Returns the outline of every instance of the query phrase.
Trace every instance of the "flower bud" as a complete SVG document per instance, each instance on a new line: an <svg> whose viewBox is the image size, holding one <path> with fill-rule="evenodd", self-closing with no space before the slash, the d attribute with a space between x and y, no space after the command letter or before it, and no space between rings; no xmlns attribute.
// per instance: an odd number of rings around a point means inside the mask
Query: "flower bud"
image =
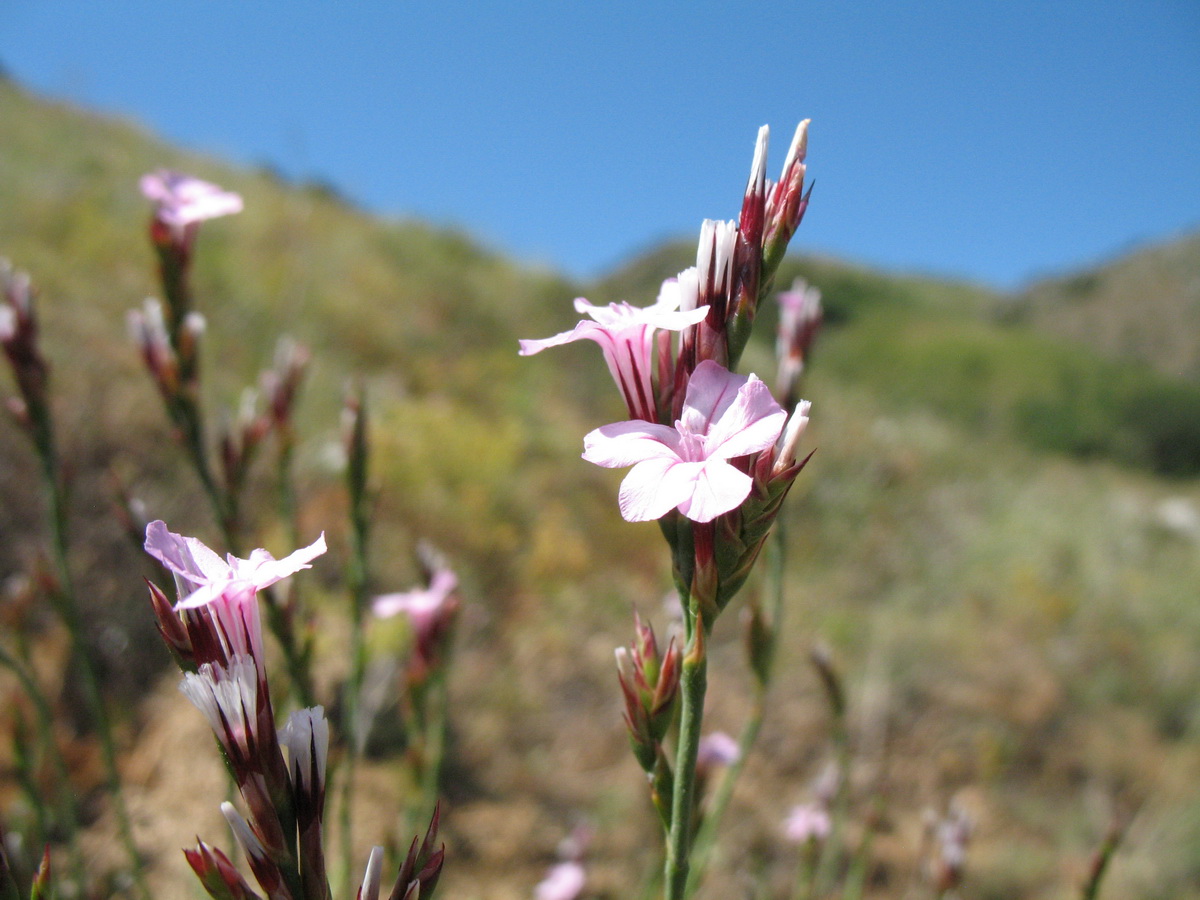
<svg viewBox="0 0 1200 900"><path fill-rule="evenodd" d="M219 849L200 841L195 849L184 849L185 858L210 896L222 900L258 900L258 896L240 874L226 855Z"/></svg>
<svg viewBox="0 0 1200 900"><path fill-rule="evenodd" d="M357 900L378 900L381 880L381 874L383 859L383 846L374 846L371 851L366 867L362 884L357 895Z"/></svg>
<svg viewBox="0 0 1200 900"><path fill-rule="evenodd" d="M668 731L673 720L680 677L680 654L674 638L669 642L665 653L660 655L654 631L635 614L635 639L630 648L619 647L615 651L619 681L625 701L625 718L634 754L645 771L651 772L656 762L656 749Z"/></svg>
<svg viewBox="0 0 1200 900"><path fill-rule="evenodd" d="M53 885L51 879L51 870L50 849L48 843L44 849L43 855L34 874L31 885L30 900L43 900L52 897L53 891Z"/></svg>
<svg viewBox="0 0 1200 900"><path fill-rule="evenodd" d="M404 862L401 867L391 894L392 900L411 897L418 897L422 900L430 900L440 876L445 856L444 845L435 852L433 848L436 841L440 818L440 802L435 809L425 836L418 850L418 838L414 837Z"/></svg>
<svg viewBox="0 0 1200 900"><path fill-rule="evenodd" d="M751 669L760 687L765 688L769 681L774 654L776 637L776 631L773 624L768 621L759 603L750 601L745 608L743 614L746 655Z"/></svg>

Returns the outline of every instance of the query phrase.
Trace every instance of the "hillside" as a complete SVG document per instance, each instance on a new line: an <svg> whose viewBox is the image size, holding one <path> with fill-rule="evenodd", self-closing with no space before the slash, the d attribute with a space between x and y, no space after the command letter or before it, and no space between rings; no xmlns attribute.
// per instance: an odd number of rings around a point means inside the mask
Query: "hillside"
<svg viewBox="0 0 1200 900"><path fill-rule="evenodd" d="M1197 323L1200 319L1200 234L1192 233L1155 246L1138 249L1102 266L1036 282L1015 297L1007 298L1001 308L1004 316L1097 349L1112 356L1140 360L1166 375L1200 381L1200 342L1197 338Z"/></svg>
<svg viewBox="0 0 1200 900"><path fill-rule="evenodd" d="M75 565L107 642L114 695L127 699L128 768L159 897L191 897L191 879L177 850L200 832L219 840L220 772L198 715L179 698L144 605L141 562L111 521L106 471L113 466L172 528L216 540L197 487L170 442L157 397L125 332L125 312L157 289L137 176L158 166L180 167L243 194L246 213L205 226L198 251L197 300L206 317L205 360L209 408L229 407L266 364L284 330L310 345L316 362L302 398L300 470L304 532L327 531L333 549L308 583L320 616L340 608L346 551L345 503L329 449L339 442L339 403L347 379L363 378L370 393L378 523L374 553L378 591L401 589L416 579L410 552L418 539L432 540L460 568L467 600L453 681L445 897L528 897L563 834L583 816L599 831L591 855L595 896L631 897L656 837L641 778L621 731L611 649L629 640L631 606L656 620L669 569L656 526L621 523L614 500L619 476L579 460L583 433L622 414L602 363L590 344L519 359L516 341L570 328L573 296L649 303L662 279L691 262L688 244L664 246L591 286L516 265L459 234L367 216L318 186L295 185L170 147L135 126L49 102L0 80L0 253L34 276L74 490ZM790 568L782 670L761 744L730 809L726 870L703 896L736 896L759 871L781 897L794 857L778 840L779 823L829 756L827 713L806 653L815 640L831 646L848 681L859 791L875 784L886 801L869 896L898 897L913 876L925 810L961 800L976 819L965 897L1071 897L1113 805L1141 805L1126 846L1113 864L1110 896L1200 898L1200 660L1194 650L1200 627L1200 484L1187 428L1200 388L1166 369L1086 351L1078 340L1109 346L1095 333L1063 334L1038 311L997 320L995 308L1025 303L972 285L891 274L799 254L786 262L778 286L800 273L823 289L828 315L805 390L814 403L811 442L818 450L789 499ZM45 532L30 453L20 433L0 428L0 581L36 560ZM750 694L733 613L717 629L711 708L713 727L739 728ZM395 787L382 764L364 775L363 848L390 826ZM255 523L262 542L278 553L285 541L269 510L269 477L259 470ZM767 374L774 312L766 310L745 365ZM1167 246L1119 264L1179 278ZM1077 303L1110 306L1107 270L1090 285L1079 275ZM197 780L210 765L212 796L179 797L180 764ZM320 632L332 679L345 668L336 624ZM1167 411L1146 423L1146 397Z"/></svg>

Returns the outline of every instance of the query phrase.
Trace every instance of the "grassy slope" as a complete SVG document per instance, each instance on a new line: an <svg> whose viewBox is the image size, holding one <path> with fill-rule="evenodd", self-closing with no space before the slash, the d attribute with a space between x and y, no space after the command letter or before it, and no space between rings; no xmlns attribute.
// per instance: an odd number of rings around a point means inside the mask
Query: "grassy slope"
<svg viewBox="0 0 1200 900"><path fill-rule="evenodd" d="M366 217L319 190L299 188L170 148L129 126L45 103L0 82L0 252L35 275L80 497L78 524L91 552L78 554L97 602L138 641L147 635L133 558L107 523L99 466L114 462L130 474L153 511L182 529L211 535L190 479L158 448L166 436L154 397L124 337L123 312L154 288L136 176L157 164L182 167L244 193L248 212L203 231L198 296L208 319L212 403L226 401L266 363L281 328L312 344L317 363L305 396L306 521L341 544L339 489L326 464L343 380L361 374L372 387L381 521L377 556L381 589L400 587L413 575L406 554L415 537L430 537L460 563L475 605L465 624L454 741L463 777L454 779L449 880L463 896L526 896L560 831L584 811L599 823L596 883L625 895L629 857L652 843L638 776L622 746L611 674L611 646L627 638L629 603L653 615L667 582L655 527L620 524L613 501L619 477L578 460L581 433L620 414L594 347L572 346L525 361L515 357L516 340L568 328L572 295L647 302L661 278L688 264L689 248L668 246L589 288L515 266L455 234ZM820 693L804 662L804 648L819 636L842 657L858 710L864 762L884 770L892 809L880 848L892 897L919 842L919 811L960 794L981 818L973 858L975 896L1065 897L1104 821L1097 808L1112 791L1147 800L1126 854L1113 869L1113 896L1199 896L1196 772L1200 535L1163 518L1163 502L1200 504L1195 480L1163 481L1117 464L1119 445L1080 462L1028 428L1029 405L1053 399L1048 420L1077 419L1102 433L1118 414L1094 408L1094 383L1150 377L983 316L997 298L971 286L872 273L826 260L792 259L779 283L801 271L825 290L830 319L809 382L818 452L792 499L793 573L778 708L734 815L748 822L732 839L731 868L783 863L773 829L819 765L824 745ZM26 484L31 467L18 436L0 429L0 532L0 575L33 553L37 505ZM747 687L740 673L713 689L713 723L735 730ZM738 635L734 615L717 630L716 655L737 671ZM164 654L129 654L115 667L128 673L161 667ZM751 369L770 371L766 339L747 354ZM182 822L173 843L191 840L192 823ZM336 566L318 569L332 586Z"/></svg>
<svg viewBox="0 0 1200 900"><path fill-rule="evenodd" d="M1194 232L1156 246L1140 249L1096 268L1038 282L1004 305L1003 314L1015 320L1028 322L1041 329L1075 340L1116 356L1142 360L1165 374L1200 381L1200 343L1196 339L1196 324L1200 315L1200 235Z"/></svg>

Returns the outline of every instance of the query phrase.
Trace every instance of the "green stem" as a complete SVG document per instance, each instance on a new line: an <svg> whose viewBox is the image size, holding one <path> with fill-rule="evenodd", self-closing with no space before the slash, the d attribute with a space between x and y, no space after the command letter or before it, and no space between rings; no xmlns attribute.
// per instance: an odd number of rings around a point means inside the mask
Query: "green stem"
<svg viewBox="0 0 1200 900"><path fill-rule="evenodd" d="M107 786L111 797L121 839L129 857L133 882L142 900L149 900L141 863L124 800L111 725L100 689L98 675L83 630L68 557L68 532L66 503L58 473L58 461L48 409L38 406L39 422L36 429L38 454L41 462L43 480L50 506L51 544L58 583L50 598L70 637L72 658L78 661L85 698L93 716L107 776Z"/></svg>
<svg viewBox="0 0 1200 900"><path fill-rule="evenodd" d="M839 777L838 786L833 805L831 829L828 840L824 843L813 885L817 896L834 880L843 853L842 838L848 814L849 802L850 755L849 738L844 713L835 717L833 736L835 756Z"/></svg>
<svg viewBox="0 0 1200 900"><path fill-rule="evenodd" d="M816 867L814 863L814 847L811 842L800 848L800 852L795 879L791 896L795 900L811 900L815 897L816 877Z"/></svg>
<svg viewBox="0 0 1200 900"><path fill-rule="evenodd" d="M294 599L289 597L289 607L285 607L271 586L262 591L267 612L267 625L282 650L291 688L300 707L311 707L316 705L316 696L309 664L310 649L299 647L290 608L294 608Z"/></svg>
<svg viewBox="0 0 1200 900"><path fill-rule="evenodd" d="M290 433L281 434L277 462L277 496L281 518L287 523L290 546L299 547L301 538L293 471L294 449L294 442Z"/></svg>
<svg viewBox="0 0 1200 900"><path fill-rule="evenodd" d="M34 706L39 739L43 745L50 760L59 789L56 793L60 807L59 814L67 831L68 849L72 868L81 890L86 887L86 873L78 843L79 817L75 793L70 787L69 772L53 733L53 715L49 702L34 679L15 659L0 647L0 664L11 671Z"/></svg>
<svg viewBox="0 0 1200 900"><path fill-rule="evenodd" d="M880 811L881 801L877 796L872 803L871 812L866 823L859 847L850 864L843 893L843 900L860 900L863 896L875 834L877 817Z"/></svg>
<svg viewBox="0 0 1200 900"><path fill-rule="evenodd" d="M693 811L695 804L696 766L707 683L707 654L703 646L705 639L703 622L689 612L688 619L692 624L692 644L682 664L680 681L681 713L671 820L664 871L664 900L683 900L687 895L691 845Z"/></svg>
<svg viewBox="0 0 1200 900"><path fill-rule="evenodd" d="M766 651L769 663L762 673L763 680L759 681L750 715L739 736L737 758L722 777L696 838L693 850L693 867L688 888L690 893L696 890L706 873L716 846L718 829L748 756L756 743L765 717L766 703L772 676L774 659L783 616L785 593L784 587L787 543L784 516L776 521L769 559L769 572L772 588L771 609L769 621L771 641Z"/></svg>
<svg viewBox="0 0 1200 900"><path fill-rule="evenodd" d="M1107 869L1123 838L1124 832L1124 824L1114 821L1106 835L1101 845L1096 851L1090 863L1088 876L1083 886L1081 893L1082 900L1096 900Z"/></svg>
<svg viewBox="0 0 1200 900"><path fill-rule="evenodd" d="M369 601L369 563L368 556L370 523L365 498L351 496L351 530L352 552L347 575L349 585L347 613L351 626L350 645L351 668L344 690L345 719L349 741L340 807L340 817L342 841L342 884L349 884L354 863L352 826L353 814L353 786L358 759L364 750L366 726L359 721L361 694L367 662L363 617Z"/></svg>
<svg viewBox="0 0 1200 900"><path fill-rule="evenodd" d="M756 742L764 719L766 690L760 686L749 717L739 734L737 758L726 770L717 787L694 842L692 852L692 870L689 877L688 894L694 893L705 876L716 846L716 837L720 823L731 800L734 789L744 767L745 760Z"/></svg>
<svg viewBox="0 0 1200 900"><path fill-rule="evenodd" d="M424 742L424 764L421 781L421 816L429 816L438 800L441 769L444 754L448 699L447 675L449 660L445 658L431 677L429 700L431 709L426 726Z"/></svg>

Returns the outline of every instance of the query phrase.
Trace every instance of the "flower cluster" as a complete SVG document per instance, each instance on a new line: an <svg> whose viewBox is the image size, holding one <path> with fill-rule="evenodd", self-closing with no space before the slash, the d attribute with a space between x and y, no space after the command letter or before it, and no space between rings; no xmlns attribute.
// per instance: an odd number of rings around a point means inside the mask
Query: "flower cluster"
<svg viewBox="0 0 1200 900"><path fill-rule="evenodd" d="M664 282L654 305L640 309L623 302L601 308L579 298L575 309L590 316L572 330L547 339L521 341L522 356L585 338L599 344L631 419L598 428L585 437L583 458L603 467L633 467L620 486L619 506L628 521L659 520L672 549L677 588L696 603L707 627L745 580L787 492L804 462L796 460L796 446L808 421L809 403L799 402L789 416L758 377L737 375L733 370L743 351L762 298L767 295L784 251L808 204L804 187L807 120L798 127L778 183L769 183L765 174L769 129L761 128L738 222L706 220L702 226L695 265Z"/></svg>
<svg viewBox="0 0 1200 900"><path fill-rule="evenodd" d="M670 800L673 784L671 769L664 748L664 740L675 718L680 675L680 653L674 638L669 641L665 653L660 651L654 631L635 614L635 639L629 648L619 646L615 652L620 687L624 698L624 718L633 754L649 779L652 800L665 825L670 825Z"/></svg>
<svg viewBox="0 0 1200 900"><path fill-rule="evenodd" d="M9 361L20 396L8 399L6 406L18 423L29 430L38 439L39 427L48 417L46 390L49 368L39 348L37 319L33 304L33 289L29 275L14 270L7 260L0 259L0 348Z"/></svg>
<svg viewBox="0 0 1200 900"><path fill-rule="evenodd" d="M265 896L295 900L327 900L329 892L323 843L323 823L330 728L319 705L298 710L277 730L266 674L257 592L305 568L326 550L324 537L278 561L267 550L254 550L248 559L222 558L198 540L173 533L157 520L147 527L145 550L174 575L178 597L173 605L162 591L151 584L151 600L160 632L185 674L181 690L208 719L250 816L246 818L229 802L221 807ZM212 897L258 897L221 851L201 841L196 849L185 851L188 861ZM400 873L393 896L429 896L440 872L443 850L433 850L437 827L436 813L419 851L415 842ZM373 856L377 895L378 865Z"/></svg>

